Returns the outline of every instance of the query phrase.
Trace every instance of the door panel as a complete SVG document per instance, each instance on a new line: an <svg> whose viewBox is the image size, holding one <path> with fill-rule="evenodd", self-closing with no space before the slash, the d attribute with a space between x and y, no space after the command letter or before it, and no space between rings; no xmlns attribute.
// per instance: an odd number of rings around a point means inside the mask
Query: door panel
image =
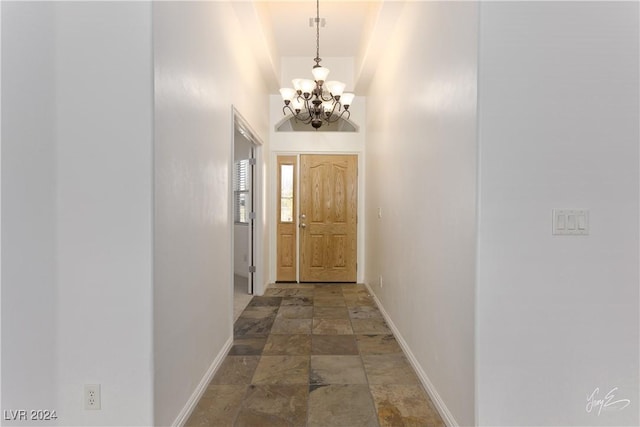
<svg viewBox="0 0 640 427"><path fill-rule="evenodd" d="M300 278L303 282L356 282L357 239L357 155L302 155L300 159L301 166L300 201Z"/></svg>
<svg viewBox="0 0 640 427"><path fill-rule="evenodd" d="M296 167L297 165L296 156L278 156L278 160L277 227L277 265L276 280L282 282L295 282L297 279L297 258L296 191Z"/></svg>
<svg viewBox="0 0 640 427"><path fill-rule="evenodd" d="M280 265L284 268L294 268L295 264L294 260L296 259L295 248L296 247L295 236L291 234L281 234L279 244L283 250L281 256L280 261Z"/></svg>

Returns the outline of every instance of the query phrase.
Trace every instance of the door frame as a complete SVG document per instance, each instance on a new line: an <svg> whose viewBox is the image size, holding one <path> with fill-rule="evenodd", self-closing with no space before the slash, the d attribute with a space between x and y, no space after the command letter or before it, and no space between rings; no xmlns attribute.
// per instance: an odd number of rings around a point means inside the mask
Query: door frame
<svg viewBox="0 0 640 427"><path fill-rule="evenodd" d="M253 239L249 242L250 254L249 265L252 260L256 271L249 274L249 284L253 283L253 295L260 295L264 294L265 284L264 245L265 225L263 220L265 211L263 197L264 189L263 167L264 163L263 154L263 142L240 112L232 104L231 109L231 127L229 173L229 202L228 210L229 214L230 252L230 277L229 281L231 316L233 316L234 265L234 224L233 188L235 129L238 128L252 145L253 156L255 160L252 177L254 186L251 188L252 208L256 218L253 220ZM248 239L252 238L250 231Z"/></svg>
<svg viewBox="0 0 640 427"><path fill-rule="evenodd" d="M357 268L356 279L357 283L363 283L365 274L365 264L364 260L365 250L364 238L365 234L365 190L364 186L365 166L365 156L363 151L346 150L342 151L308 151L304 150L296 151L286 150L284 151L271 151L270 165L277 165L277 156L296 156L298 165L300 167L300 155L355 155L357 159L358 174L357 179L357 212L358 220L356 229L357 237ZM277 167L271 167L269 173L269 187L268 192L269 208L269 283L275 283L277 271L277 201L276 203L278 182L277 175ZM299 203L300 179L296 180L296 209L299 213ZM300 243L300 233L297 233L296 246L298 253L298 264L300 261L299 257ZM300 281L300 268L297 268L296 281ZM300 169L298 166L298 174Z"/></svg>

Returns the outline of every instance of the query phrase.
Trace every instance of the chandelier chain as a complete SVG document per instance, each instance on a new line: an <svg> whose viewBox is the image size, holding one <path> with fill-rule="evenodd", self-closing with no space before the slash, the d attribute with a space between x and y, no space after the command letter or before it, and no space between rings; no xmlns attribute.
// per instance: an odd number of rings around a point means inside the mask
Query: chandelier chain
<svg viewBox="0 0 640 427"><path fill-rule="evenodd" d="M316 56L315 61L318 65L321 60L319 56L319 26L320 22L319 13L319 0L317 0L317 8L316 13L317 11L316 20Z"/></svg>

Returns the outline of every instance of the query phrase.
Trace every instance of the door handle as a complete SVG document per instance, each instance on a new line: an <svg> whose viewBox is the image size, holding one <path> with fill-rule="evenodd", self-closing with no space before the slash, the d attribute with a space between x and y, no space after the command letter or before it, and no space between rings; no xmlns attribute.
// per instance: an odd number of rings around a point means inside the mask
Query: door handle
<svg viewBox="0 0 640 427"><path fill-rule="evenodd" d="M306 229L306 224L304 223L300 223L299 227L304 229L305 227Z"/></svg>

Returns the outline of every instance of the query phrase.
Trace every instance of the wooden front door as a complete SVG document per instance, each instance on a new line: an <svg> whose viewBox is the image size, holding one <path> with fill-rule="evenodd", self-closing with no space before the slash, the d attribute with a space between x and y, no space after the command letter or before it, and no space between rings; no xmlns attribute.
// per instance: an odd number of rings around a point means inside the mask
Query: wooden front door
<svg viewBox="0 0 640 427"><path fill-rule="evenodd" d="M357 244L357 155L300 155L300 214L299 218L300 234L300 282L356 282Z"/></svg>

